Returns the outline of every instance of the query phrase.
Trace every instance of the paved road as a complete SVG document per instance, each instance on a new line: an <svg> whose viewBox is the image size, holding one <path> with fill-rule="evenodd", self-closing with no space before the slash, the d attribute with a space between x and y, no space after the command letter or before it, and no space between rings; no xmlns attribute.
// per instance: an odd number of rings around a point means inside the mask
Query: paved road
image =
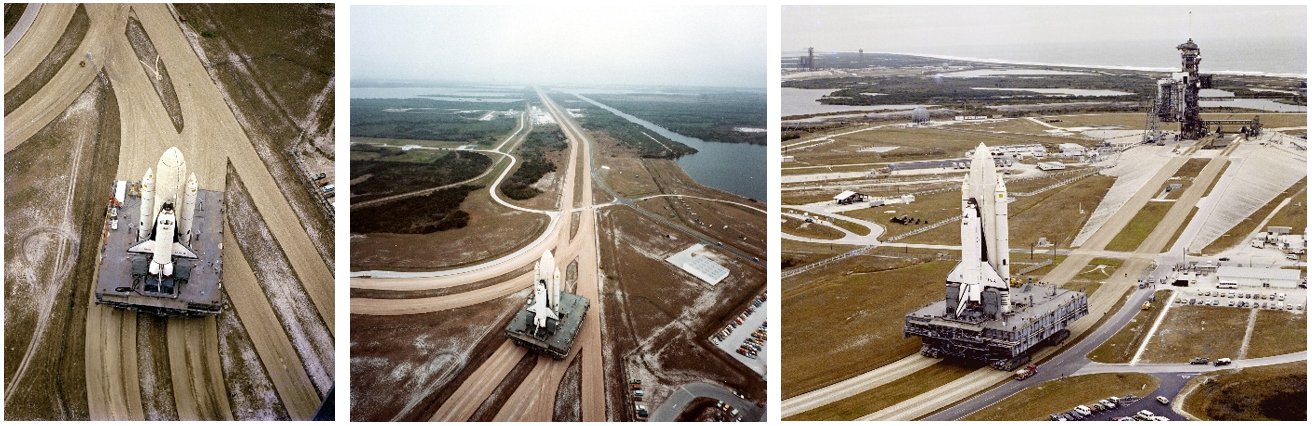
<svg viewBox="0 0 1312 426"><path fill-rule="evenodd" d="M721 400L738 409L745 422L766 422L766 410L739 397L731 391L720 386L707 383L698 382L687 384L681 387L659 407L652 412L648 421L655 422L672 422L682 413L693 399L700 397L704 397Z"/></svg>

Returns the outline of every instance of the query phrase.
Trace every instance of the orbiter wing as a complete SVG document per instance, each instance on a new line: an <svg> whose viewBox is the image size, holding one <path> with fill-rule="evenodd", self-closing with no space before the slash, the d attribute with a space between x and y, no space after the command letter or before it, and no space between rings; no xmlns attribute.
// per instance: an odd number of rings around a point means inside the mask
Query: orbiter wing
<svg viewBox="0 0 1312 426"><path fill-rule="evenodd" d="M129 248L127 251L133 253L154 254L156 242L155 240L146 240ZM182 244L175 242L172 245L172 255L175 257L180 257L192 259L197 259L198 255Z"/></svg>

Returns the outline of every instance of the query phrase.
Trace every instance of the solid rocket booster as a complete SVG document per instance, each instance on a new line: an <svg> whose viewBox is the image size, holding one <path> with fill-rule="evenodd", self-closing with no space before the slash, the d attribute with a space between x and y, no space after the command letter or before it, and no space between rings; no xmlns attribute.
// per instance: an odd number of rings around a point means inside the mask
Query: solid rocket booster
<svg viewBox="0 0 1312 426"><path fill-rule="evenodd" d="M150 237L151 232L154 227L154 216L155 210L153 210L154 190L154 177L152 169L148 169L142 180L140 216L140 222L138 228L139 232L139 236L138 240L143 240Z"/></svg>
<svg viewBox="0 0 1312 426"><path fill-rule="evenodd" d="M1006 280L1010 280L1009 267L1009 240L1007 191L1005 183L999 175L995 188L995 201L993 221L995 230L995 242L994 253L996 269L1000 277Z"/></svg>
<svg viewBox="0 0 1312 426"><path fill-rule="evenodd" d="M561 286L562 282L560 269L556 267L554 272L551 290L551 309L556 312L559 312L560 308L560 302Z"/></svg>
<svg viewBox="0 0 1312 426"><path fill-rule="evenodd" d="M184 243L189 245L192 240L192 228L198 192L198 185L194 172L190 176L184 193L181 214L178 221L178 229L180 234L180 238Z"/></svg>

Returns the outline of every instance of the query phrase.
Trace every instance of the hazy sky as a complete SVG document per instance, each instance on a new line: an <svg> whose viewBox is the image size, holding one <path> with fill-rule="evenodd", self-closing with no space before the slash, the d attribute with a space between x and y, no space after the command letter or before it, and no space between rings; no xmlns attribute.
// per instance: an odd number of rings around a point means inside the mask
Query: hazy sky
<svg viewBox="0 0 1312 426"><path fill-rule="evenodd" d="M826 51L853 51L922 53L931 48L1045 42L1057 43L1098 41L1121 42L1152 40L1182 40L1204 34L1211 39L1234 38L1274 38L1307 37L1306 6L1253 7L1249 6L1110 6L891 6L857 7L785 6L781 13L782 51L800 51L811 45Z"/></svg>
<svg viewBox="0 0 1312 426"><path fill-rule="evenodd" d="M662 6L658 7L574 6L511 6L489 7L453 6L351 6L351 78L447 80L481 82L551 84L619 84L766 87L766 10L763 6L736 7Z"/></svg>

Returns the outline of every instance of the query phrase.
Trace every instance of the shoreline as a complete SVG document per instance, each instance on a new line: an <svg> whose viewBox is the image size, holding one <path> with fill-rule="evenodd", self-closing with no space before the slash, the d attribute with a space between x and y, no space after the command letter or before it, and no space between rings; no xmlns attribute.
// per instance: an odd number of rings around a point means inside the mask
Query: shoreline
<svg viewBox="0 0 1312 426"><path fill-rule="evenodd" d="M969 62L1003 65L1014 65L1056 67L1127 71L1171 73L1179 70L1172 68L1119 65L1120 66L1102 65L1071 64L1035 62L994 58L981 58L919 53L897 52L887 52L881 51L869 53L877 54L900 55ZM1218 75L1252 76L1263 77L1299 78L1307 79L1307 74L1277 73L1254 71L1229 70L1208 72L1209 74ZM781 53L781 58L786 59L792 57ZM858 53L856 52L840 52L844 53Z"/></svg>

